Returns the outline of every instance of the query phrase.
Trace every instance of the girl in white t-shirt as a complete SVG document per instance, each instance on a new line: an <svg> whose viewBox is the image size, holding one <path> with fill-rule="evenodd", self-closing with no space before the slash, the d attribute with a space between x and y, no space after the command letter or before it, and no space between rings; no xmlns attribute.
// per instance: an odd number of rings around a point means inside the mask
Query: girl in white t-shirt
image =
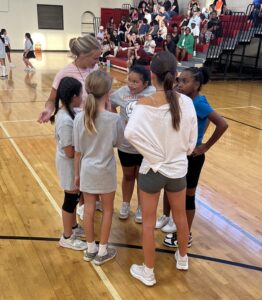
<svg viewBox="0 0 262 300"><path fill-rule="evenodd" d="M74 109L80 106L82 99L82 84L77 80L70 77L64 77L61 81L57 91L57 95L55 105L55 110L54 114L50 119L51 123L55 122L56 152L56 165L61 187L64 191L64 202L62 207L63 233L59 241L60 246L76 250L83 250L87 248L87 243L77 239L77 237L82 237L84 233L83 229L77 224L76 217L76 206L79 200L79 191L74 184L74 152L75 154L73 143L73 122L75 115ZM62 106L59 107L61 101Z"/></svg>
<svg viewBox="0 0 262 300"><path fill-rule="evenodd" d="M35 70L32 64L28 59L35 58L35 56L33 46L33 41L30 33L26 33L25 36L25 43L23 56L23 60L26 66L25 71L34 72Z"/></svg>
<svg viewBox="0 0 262 300"><path fill-rule="evenodd" d="M2 36L2 32L1 30L0 41L0 63L1 71L0 78L3 79L7 79L6 69L5 62L6 51L5 50L5 42L3 34Z"/></svg>

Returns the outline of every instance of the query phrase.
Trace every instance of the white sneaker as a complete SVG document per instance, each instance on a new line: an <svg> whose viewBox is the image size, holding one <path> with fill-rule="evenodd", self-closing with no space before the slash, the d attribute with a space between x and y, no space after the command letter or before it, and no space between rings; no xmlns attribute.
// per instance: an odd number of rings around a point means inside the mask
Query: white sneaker
<svg viewBox="0 0 262 300"><path fill-rule="evenodd" d="M77 215L79 215L79 217L82 221L84 218L84 205L79 206L78 204L76 211Z"/></svg>
<svg viewBox="0 0 262 300"><path fill-rule="evenodd" d="M180 270L188 270L189 266L188 265L188 257L186 254L184 257L180 256L179 250L178 249L175 253L174 257L176 261L176 268Z"/></svg>
<svg viewBox="0 0 262 300"><path fill-rule="evenodd" d="M119 218L125 220L123 219L127 219L129 217L130 209L130 203L128 202L122 202L122 205L119 212Z"/></svg>
<svg viewBox="0 0 262 300"><path fill-rule="evenodd" d="M154 275L154 273L149 275L145 273L145 266L144 264L142 265L133 264L130 269L130 272L133 277L139 280L144 284L148 286L152 286L157 283Z"/></svg>
<svg viewBox="0 0 262 300"><path fill-rule="evenodd" d="M76 239L74 234L72 234L70 238L66 239L62 235L59 241L59 245L62 247L63 247L75 250L81 251L87 249L87 243L80 240Z"/></svg>
<svg viewBox="0 0 262 300"><path fill-rule="evenodd" d="M81 238L86 236L84 230L82 226L78 224L78 225L79 226L74 229L72 229L73 233L75 236L76 237Z"/></svg>
<svg viewBox="0 0 262 300"><path fill-rule="evenodd" d="M169 221L169 217L165 216L167 215L163 215L159 217L156 222L155 228L158 229L159 229L165 226Z"/></svg>
<svg viewBox="0 0 262 300"><path fill-rule="evenodd" d="M103 211L102 206L102 205L101 201L96 201L96 210L103 212L101 211Z"/></svg>
<svg viewBox="0 0 262 300"><path fill-rule="evenodd" d="M141 225L142 221L142 213L141 208L139 205L138 207L135 214L135 221L136 223L140 223Z"/></svg>
<svg viewBox="0 0 262 300"><path fill-rule="evenodd" d="M176 232L176 226L174 222L173 223L173 219L174 218L170 217L168 222L165 226L161 228L162 231L166 233L171 233Z"/></svg>
<svg viewBox="0 0 262 300"><path fill-rule="evenodd" d="M196 51L193 51L193 55L195 58L196 54Z"/></svg>

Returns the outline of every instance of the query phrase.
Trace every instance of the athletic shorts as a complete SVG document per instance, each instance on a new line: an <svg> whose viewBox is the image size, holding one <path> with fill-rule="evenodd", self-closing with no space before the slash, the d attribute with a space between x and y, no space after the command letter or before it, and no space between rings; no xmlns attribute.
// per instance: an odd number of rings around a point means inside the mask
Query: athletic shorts
<svg viewBox="0 0 262 300"><path fill-rule="evenodd" d="M151 194L156 193L161 191L161 189L165 189L168 192L177 192L181 191L186 188L186 176L185 176L181 178L169 178L165 176L158 172L155 173L151 168L147 174L143 174L139 173L138 178L138 183L139 189L140 189L145 192Z"/></svg>
<svg viewBox="0 0 262 300"><path fill-rule="evenodd" d="M118 151L118 155L120 160L121 166L126 167L141 166L142 160L143 160L143 156L139 154L132 154L123 152L119 150Z"/></svg>
<svg viewBox="0 0 262 300"><path fill-rule="evenodd" d="M192 155L187 157L188 159L188 171L186 176L187 184L187 188L195 188L197 187L201 171L202 168L205 160L205 156L203 153L202 155L196 156L192 156Z"/></svg>
<svg viewBox="0 0 262 300"><path fill-rule="evenodd" d="M5 46L5 52L8 53L10 52L10 50L9 46Z"/></svg>
<svg viewBox="0 0 262 300"><path fill-rule="evenodd" d="M26 56L24 54L25 58L30 59L31 58L35 58L35 56L34 51L29 51Z"/></svg>

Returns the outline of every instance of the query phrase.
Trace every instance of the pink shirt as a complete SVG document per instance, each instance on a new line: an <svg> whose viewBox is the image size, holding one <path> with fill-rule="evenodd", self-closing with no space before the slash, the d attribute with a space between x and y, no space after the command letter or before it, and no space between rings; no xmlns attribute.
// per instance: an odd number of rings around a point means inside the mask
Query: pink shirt
<svg viewBox="0 0 262 300"><path fill-rule="evenodd" d="M86 84L84 82L87 76L91 73L99 68L96 64L94 68L89 68L83 69L79 68L79 70L74 63L70 63L60 70L56 75L53 82L52 87L56 90L57 90L61 80L65 77L72 77L78 80L82 83L83 89L83 99L85 99L87 95L84 84Z"/></svg>

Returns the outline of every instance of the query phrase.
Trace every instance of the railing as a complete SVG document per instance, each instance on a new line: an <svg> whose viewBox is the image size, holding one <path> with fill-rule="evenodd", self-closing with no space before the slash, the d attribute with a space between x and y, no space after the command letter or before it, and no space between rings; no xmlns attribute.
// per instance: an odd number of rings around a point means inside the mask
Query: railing
<svg viewBox="0 0 262 300"><path fill-rule="evenodd" d="M99 17L94 17L93 20L94 31L95 37L99 31L99 27L101 23L101 18Z"/></svg>

